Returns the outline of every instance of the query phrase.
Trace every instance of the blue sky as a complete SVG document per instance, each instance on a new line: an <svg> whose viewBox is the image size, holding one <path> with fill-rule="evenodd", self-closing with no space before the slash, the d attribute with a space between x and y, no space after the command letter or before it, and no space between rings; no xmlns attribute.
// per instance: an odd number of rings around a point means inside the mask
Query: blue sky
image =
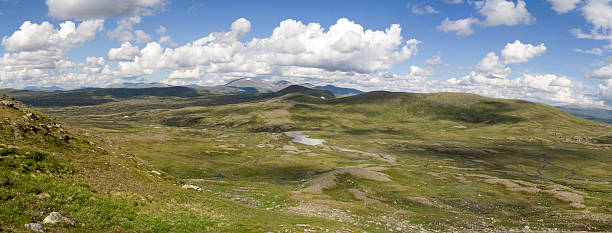
<svg viewBox="0 0 612 233"><path fill-rule="evenodd" d="M122 82L162 82L174 85L196 84L203 85L219 85L236 78L245 77L338 85L370 90L380 89L398 91L425 92L450 91L470 92L493 97L524 99L557 105L568 104L610 108L612 102L612 67L609 60L612 38L612 0L506 0L354 1L230 1L111 0L107 1L83 0L60 0L32 1L0 0L0 33L3 37L0 53L5 54L0 62L0 87L22 88L26 86L60 86L66 88L109 85ZM399 25L401 38L388 31L393 25ZM318 23L322 29L308 31L308 23ZM67 21L72 21L79 30L61 27ZM314 32L319 38L296 39ZM346 48L338 49L337 44L343 37ZM380 33L368 38L367 30ZM195 42L206 37L206 41L196 46ZM297 22L280 24L290 18ZM284 32L272 38L275 30ZM459 25L460 20L466 20L469 24ZM166 32L158 32L162 25ZM336 24L337 31L329 29ZM145 53L154 50L160 53Z"/></svg>

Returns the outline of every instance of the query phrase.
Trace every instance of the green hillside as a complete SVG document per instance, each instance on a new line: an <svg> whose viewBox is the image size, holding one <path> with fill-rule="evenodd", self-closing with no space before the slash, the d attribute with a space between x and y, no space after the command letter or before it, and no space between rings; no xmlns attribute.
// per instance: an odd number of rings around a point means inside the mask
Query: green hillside
<svg viewBox="0 0 612 233"><path fill-rule="evenodd" d="M0 232L29 232L23 225L29 223L41 223L50 212L59 212L64 216L74 220L76 224L44 224L44 230L52 232L248 232L264 232L281 229L297 230L296 224L320 223L328 229L358 228L315 218L310 218L252 207L208 192L199 192L179 188L184 182L147 164L105 138L94 136L87 131L66 126L6 96L2 96L0 108L1 123L0 132Z"/></svg>
<svg viewBox="0 0 612 233"><path fill-rule="evenodd" d="M105 201L116 201L117 206L102 208L107 219L96 218L97 214L76 212L97 209L80 207L70 210L75 204L60 196L50 208L76 220L78 226L59 226L69 230L108 231L118 226L118 231L284 232L324 231L357 232L476 232L491 231L612 231L612 125L595 122L572 116L555 107L518 100L493 99L470 94L454 93L419 94L415 93L373 92L339 98L328 92L293 86L276 93L235 95L161 96L151 95L125 98L84 106L79 104L51 105L34 101L27 103L65 123L70 140L58 134L43 144L36 143L44 136L16 140L13 128L5 128L3 136L5 147L19 146L19 163L26 164L25 150L35 149L45 154L40 166L51 171L42 173L46 179L86 188L94 198L81 198L83 207ZM23 204L23 209L6 213L9 229L23 230L23 223L40 221L44 216L27 215L27 211L39 205ZM326 139L322 145L304 145L293 140L283 132L298 130L314 139ZM14 114L10 121L27 122L22 111L3 107L3 114ZM202 188L203 193L177 188L184 183ZM40 191L21 203L39 203ZM48 135L39 130L25 130L33 135ZM58 163L71 169L50 169ZM115 195L113 190L123 186L122 195ZM29 94L22 93L15 98L27 100ZM63 190L62 185L44 190ZM95 219L90 229L86 219ZM126 171L108 173L111 168ZM28 193L17 189L11 193Z"/></svg>

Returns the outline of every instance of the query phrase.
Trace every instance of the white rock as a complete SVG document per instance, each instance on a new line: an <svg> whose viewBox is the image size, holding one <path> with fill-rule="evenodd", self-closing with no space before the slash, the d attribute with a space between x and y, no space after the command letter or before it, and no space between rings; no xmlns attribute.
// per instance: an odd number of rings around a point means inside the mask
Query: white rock
<svg viewBox="0 0 612 233"><path fill-rule="evenodd" d="M75 225L75 224L74 220L68 218L61 215L61 214L57 212L53 212L43 220L43 224L54 224L63 222L67 223L71 225Z"/></svg>
<svg viewBox="0 0 612 233"><path fill-rule="evenodd" d="M193 185L186 184L182 186L181 187L181 188L186 189L192 189L197 191L201 191L201 188L197 186Z"/></svg>

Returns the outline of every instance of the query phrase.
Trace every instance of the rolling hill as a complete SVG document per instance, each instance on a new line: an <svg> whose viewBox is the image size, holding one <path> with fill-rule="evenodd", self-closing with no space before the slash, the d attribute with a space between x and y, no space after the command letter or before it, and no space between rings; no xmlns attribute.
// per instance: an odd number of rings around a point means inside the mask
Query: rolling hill
<svg viewBox="0 0 612 233"><path fill-rule="evenodd" d="M299 224L323 224L329 229L346 229L355 227L340 223L251 207L211 193L193 190L182 181L149 165L106 138L95 136L84 130L69 127L9 97L0 96L0 113L2 117L0 127L0 231L17 232L29 232L28 226L42 223L42 230L49 232L105 232L109 231L150 232L260 232L282 229L297 231ZM57 212L69 220L58 223L45 223L44 219L53 212Z"/></svg>
<svg viewBox="0 0 612 233"><path fill-rule="evenodd" d="M79 93L93 99L102 96L108 101L85 105L75 103L70 95L50 94L57 104L41 101L38 92L13 92L13 96L64 122L69 137L56 136L57 148L38 143L46 131L30 128L43 123L33 122L19 128L38 136L17 141L11 126L13 121L27 122L21 104L18 110L2 107L3 113L11 116L2 134L5 145L22 147L23 143L55 158L70 158L65 164L75 172L58 174L46 172L50 178L80 184L91 189L95 200L113 200L121 205L103 209L109 218L100 219L89 213L75 212L64 196L49 199L60 203L45 211L58 211L80 223L92 219L93 228L62 225L58 229L94 231L118 226L118 231L220 231L239 232L296 231L443 232L571 231L612 231L612 159L612 125L575 117L555 107L519 100L494 99L471 94L455 93L421 94L377 91L336 98L333 93L299 86L289 86L277 92L230 95L207 93L194 89L168 94L149 90L142 95L98 95L89 92ZM5 213L9 230L20 229L26 223L40 221L42 216L13 217L35 208L27 204L24 209ZM72 198L80 202L79 210L92 210L89 196ZM296 135L325 140L322 144L301 144ZM106 173L107 166L128 169L123 172ZM203 192L179 189L184 183ZM115 186L126 188L119 191L107 191ZM51 119L36 111L40 119ZM26 192L18 189L9 195ZM91 149L95 155L86 156ZM102 181L113 185L101 185Z"/></svg>

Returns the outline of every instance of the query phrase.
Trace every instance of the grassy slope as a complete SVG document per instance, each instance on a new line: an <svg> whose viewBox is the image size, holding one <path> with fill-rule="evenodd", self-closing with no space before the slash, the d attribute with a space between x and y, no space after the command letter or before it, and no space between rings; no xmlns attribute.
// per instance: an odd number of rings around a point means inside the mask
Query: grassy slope
<svg viewBox="0 0 612 233"><path fill-rule="evenodd" d="M26 231L22 224L33 222L39 222L52 211L57 211L77 222L76 226L63 225L45 226L47 230L80 232L87 231L98 232L102 231L157 232L163 231L182 232L217 232L226 231L237 232L268 231L283 228L292 230L297 223L310 223L322 225L328 229L341 229L344 225L320 219L309 218L255 208L206 193L180 189L177 185L183 183L164 173L158 176L150 166L101 139L66 127L46 127L56 123L41 113L16 102L16 107L0 106L1 125L0 136L0 231ZM27 113L33 113L36 117L25 118Z"/></svg>
<svg viewBox="0 0 612 233"><path fill-rule="evenodd" d="M313 98L307 95L288 95L281 98L263 98L259 95L243 96L220 96L204 100L197 98L164 98L150 97L83 107L46 108L45 111L62 118L73 126L85 128L108 137L140 158L169 174L196 183L217 197L232 199L256 209L275 209L293 213L296 206L315 205L318 215L330 219L346 215L356 220L356 224L370 231L385 230L415 226L443 230L497 230L519 229L526 225L536 229L597 230L610 230L612 205L610 195L611 185L610 126L574 117L552 107L523 101L491 99L474 95L453 93L419 94L374 92L337 99ZM384 167L392 182L384 183L343 175L336 177L338 186L324 190L324 195L305 196L295 195L296 191L308 186L307 182L318 175L341 167L367 164ZM312 147L291 143L288 138L276 132L290 129L310 130L310 136L328 139L327 145L393 156L399 160L395 166L370 157L358 156L354 153L321 147ZM546 192L531 193L509 190L502 182L525 181ZM580 192L586 208L577 208L554 195ZM354 188L379 201L369 205L350 193ZM483 153L470 150L449 150L457 148L490 149L499 153ZM568 140L574 135L593 138L586 140ZM420 197L429 200L426 204L406 197ZM299 151L282 150L286 145L295 146ZM343 211L330 213L323 206ZM296 211L303 215L313 215L309 212ZM563 191L560 187L573 189Z"/></svg>

